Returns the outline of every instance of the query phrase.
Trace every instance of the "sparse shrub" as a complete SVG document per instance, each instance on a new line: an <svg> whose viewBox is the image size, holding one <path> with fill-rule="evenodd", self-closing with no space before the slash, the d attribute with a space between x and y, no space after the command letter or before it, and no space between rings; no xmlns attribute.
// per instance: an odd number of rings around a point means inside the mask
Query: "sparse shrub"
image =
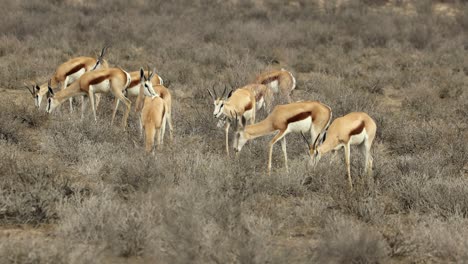
<svg viewBox="0 0 468 264"><path fill-rule="evenodd" d="M329 222L319 244L315 250L314 261L322 263L386 263L388 256L388 246L382 235L375 231L365 227L356 224L349 220L339 218L337 219L329 219Z"/></svg>

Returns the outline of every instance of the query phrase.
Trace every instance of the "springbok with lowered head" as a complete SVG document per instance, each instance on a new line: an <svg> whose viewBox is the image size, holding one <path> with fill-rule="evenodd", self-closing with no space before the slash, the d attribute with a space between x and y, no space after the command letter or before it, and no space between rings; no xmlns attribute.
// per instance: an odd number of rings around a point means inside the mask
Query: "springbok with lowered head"
<svg viewBox="0 0 468 264"><path fill-rule="evenodd" d="M215 118L219 119L218 123L218 127L224 126L225 130L226 150L227 155L229 156L229 134L230 122L226 121L226 119L232 120L238 116L239 118L242 117L246 120L250 120L251 124L255 123L256 103L255 96L254 92L250 89L244 88L239 88L233 92L232 90L226 95L225 95L227 87L225 86L224 90L220 97L218 97L215 90L212 93L208 88L208 91L213 100L214 104L214 110L213 114Z"/></svg>
<svg viewBox="0 0 468 264"><path fill-rule="evenodd" d="M328 106L316 101L304 101L281 105L277 105L269 115L261 122L254 124L245 126L245 119L242 117L242 126L237 126L233 146L235 152L239 153L247 141L263 136L271 134L276 132L276 134L270 142L269 146L268 175L270 175L271 169L273 145L280 140L284 156L286 171L288 173L287 155L286 148L286 140L285 136L290 133L310 133L311 139L315 140L328 126L332 117L332 111Z"/></svg>
<svg viewBox="0 0 468 264"><path fill-rule="evenodd" d="M95 121L97 121L94 99L94 94L99 93L112 93L117 98L125 104L127 108L125 112L122 124L125 129L131 105L131 101L124 96L123 92L130 82L130 76L127 72L120 68L109 68L105 69L100 69L84 73L78 81L70 85L67 89L61 90L55 94L49 85L49 91L47 95L48 99L48 103L46 111L50 113L67 99L80 95L86 95L91 102L91 106ZM82 107L84 113L84 108L86 107L86 100ZM111 123L115 120L112 118Z"/></svg>
<svg viewBox="0 0 468 264"><path fill-rule="evenodd" d="M163 142L165 131L167 108L166 102L156 93L151 84L151 73L146 78L143 69L140 70L140 89L137 100L137 108L141 108L140 129L145 131L145 150L150 153L154 148L154 138L157 134L157 144L159 149Z"/></svg>
<svg viewBox="0 0 468 264"><path fill-rule="evenodd" d="M369 178L372 174L372 166L373 160L371 156L370 151L373 141L375 138L377 127L375 121L367 114L363 112L353 112L338 118L333 121L327 131L323 135L322 139L323 143L321 144L316 140L311 146L305 137L304 138L309 147L309 151L314 167L323 155L333 150L338 150L343 147L344 149L348 180L351 191L353 188L350 165L350 149L351 145L359 145L360 149L365 157L365 173L368 173Z"/></svg>
<svg viewBox="0 0 468 264"><path fill-rule="evenodd" d="M286 98L287 103L290 103L292 100L290 95L296 87L296 80L292 73L284 69L278 70L272 70L264 72L258 75L255 79L254 83L261 84L265 85L271 89L273 93L281 95L279 102L284 102L283 98Z"/></svg>
<svg viewBox="0 0 468 264"><path fill-rule="evenodd" d="M38 109L40 106L43 98L48 92L48 87L55 87L63 89L66 89L69 85L77 80L86 72L102 68L108 68L108 63L104 58L107 48L108 47L104 47L101 52L97 59L90 57L76 57L69 60L61 64L56 68L55 72L49 80L49 82L41 85L36 84L32 86L32 90L27 86L26 86L32 95L35 102L35 105ZM72 98L69 99L70 107L70 111L73 111ZM82 102L84 100L82 96ZM96 99L99 101L99 98Z"/></svg>

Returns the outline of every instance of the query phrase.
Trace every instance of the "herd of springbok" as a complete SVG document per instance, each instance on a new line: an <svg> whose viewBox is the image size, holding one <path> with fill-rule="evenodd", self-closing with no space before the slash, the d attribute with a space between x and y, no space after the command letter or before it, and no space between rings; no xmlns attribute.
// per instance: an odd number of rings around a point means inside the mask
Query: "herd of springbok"
<svg viewBox="0 0 468 264"><path fill-rule="evenodd" d="M214 103L213 117L218 120L217 126L225 128L226 153L229 157L229 129L233 123L235 132L233 143L233 148L237 156L247 141L270 134L276 134L269 143L268 176L271 171L273 145L280 140L286 169L288 173L286 142L286 135L291 132L300 133L307 144L311 163L316 166L322 155L332 151L344 148L349 188L353 188L350 169L350 145L358 145L365 157L365 170L370 176L372 172L372 159L370 151L376 132L376 122L364 112L353 112L332 121L332 112L330 107L318 101L304 101L292 102L291 93L296 88L296 80L290 71L282 69L268 71L257 76L252 84L233 90L227 91L227 86L219 96L215 89L207 90ZM126 128L132 102L129 98L136 98L135 111L140 114L140 133L144 134L145 148L148 153L154 151L154 139L156 135L158 148L162 145L167 121L172 141L173 131L171 113L172 99L170 91L163 84L163 79L152 70L128 72L119 67L110 68L104 57L107 48L103 48L97 59L92 57L79 57L73 58L58 66L48 82L41 85L34 84L32 90L27 87L34 99L36 107L40 108L44 95L47 99L46 112L50 113L68 99L71 112L73 110L72 97L81 96L81 113L82 119L89 99L94 118L96 120L96 108L99 103L101 93L111 93L115 97L111 124L113 122L120 102L124 103L126 108L121 125ZM256 124L256 112L263 108L269 115L263 120ZM271 109L274 101L287 103L277 105ZM310 133L310 143L304 133Z"/></svg>

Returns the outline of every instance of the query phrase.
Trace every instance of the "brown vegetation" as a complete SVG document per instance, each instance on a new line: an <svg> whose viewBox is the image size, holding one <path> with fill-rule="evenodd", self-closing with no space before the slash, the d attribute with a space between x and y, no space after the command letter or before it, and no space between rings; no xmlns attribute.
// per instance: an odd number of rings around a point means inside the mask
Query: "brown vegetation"
<svg viewBox="0 0 468 264"><path fill-rule="evenodd" d="M311 1L148 1L4 0L0 12L0 178L0 258L3 263L289 263L357 263L468 262L468 159L468 94L467 90L468 8L466 0L449 3L457 12L446 16L431 9L431 1L414 1L415 14L404 13L405 5L390 6L355 0L341 1L339 6L328 4L320 7ZM292 96L293 100L319 100L332 107L334 118L355 110L366 112L377 121L378 130L372 151L374 159L374 180L368 180L363 173L362 158L357 150L351 148L354 192L348 192L343 154L331 166L325 157L314 171L307 164L307 151L299 134L288 137L289 175L284 174L281 152L275 152L272 176L266 178L267 137L248 143L238 159L225 157L223 131L216 128L211 101L205 89L219 84L245 85L266 68L282 68L293 71L298 82ZM174 142L166 144L152 156L144 152L143 140L139 137L137 115L131 113L127 132L110 124L112 98L103 99L98 110L98 123L89 114L81 121L78 113L69 114L65 106L52 116L36 109L29 93L22 85L25 81L45 81L58 64L74 56L96 56L104 45L111 45L106 57L110 65L134 71L147 64L154 65L173 95ZM299 185L305 176L311 176L309 186ZM264 118L265 113L260 112L257 120Z"/></svg>

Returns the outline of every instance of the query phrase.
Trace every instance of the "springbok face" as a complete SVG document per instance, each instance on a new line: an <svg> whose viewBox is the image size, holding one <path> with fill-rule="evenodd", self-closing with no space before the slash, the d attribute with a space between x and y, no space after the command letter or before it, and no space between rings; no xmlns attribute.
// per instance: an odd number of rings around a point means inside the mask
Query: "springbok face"
<svg viewBox="0 0 468 264"><path fill-rule="evenodd" d="M304 140L307 145L308 151L308 153L311 159L310 161L313 166L316 166L318 163L321 157L319 150L318 152L319 143L319 139L321 138L320 143L320 144L323 143L325 136L321 137L320 133L317 137L314 143L314 144L311 145L304 134L302 132L301 134Z"/></svg>
<svg viewBox="0 0 468 264"><path fill-rule="evenodd" d="M36 84L32 86L32 89L29 89L29 86L25 85L28 90L31 94L34 100L36 108L39 108L42 100L42 96L40 94L39 96L40 87Z"/></svg>
<svg viewBox="0 0 468 264"><path fill-rule="evenodd" d="M107 47L104 47L101 51L100 55L98 56L95 66L91 69L94 70L101 68L104 65L102 64L106 64L106 63L103 58L107 49Z"/></svg>
<svg viewBox="0 0 468 264"><path fill-rule="evenodd" d="M55 95L50 85L50 81L49 79L48 87L48 91L46 95L47 97L47 101L46 112L50 114L58 105L59 107L59 103L54 97Z"/></svg>
<svg viewBox="0 0 468 264"><path fill-rule="evenodd" d="M213 94L208 88L208 91L214 102L214 109L213 114L214 118L219 118L222 116L224 108L225 101L232 95L232 89L229 93L225 98L225 94L227 89L226 85L220 97L217 97L216 92L216 91L213 87ZM218 122L218 127L220 126L220 122Z"/></svg>
<svg viewBox="0 0 468 264"><path fill-rule="evenodd" d="M145 77L143 69L141 67L140 72L140 83L143 87L144 95L152 98L160 96L158 95L160 94L156 93L153 87L151 80L154 76L155 70L154 68L152 72L148 72L148 77Z"/></svg>

